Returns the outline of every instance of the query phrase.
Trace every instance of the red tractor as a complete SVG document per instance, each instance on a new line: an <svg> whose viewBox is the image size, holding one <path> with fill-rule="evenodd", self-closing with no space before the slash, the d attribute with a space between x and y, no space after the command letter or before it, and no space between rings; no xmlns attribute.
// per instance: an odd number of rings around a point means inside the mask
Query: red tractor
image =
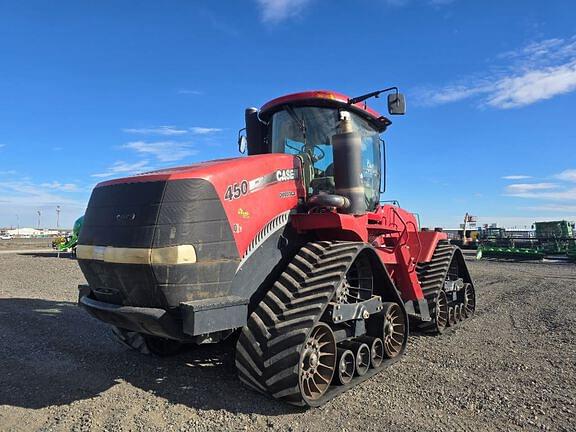
<svg viewBox="0 0 576 432"><path fill-rule="evenodd" d="M89 284L79 286L79 304L97 319L112 325L114 332L128 347L165 356L177 352L186 344L216 343L229 339L235 343L237 372L247 386L290 404L317 406L368 378L399 359L405 350L409 327L437 334L474 314L475 290L461 251L448 243L446 233L421 229L414 215L398 206L380 203L384 146L379 136L392 122L366 106L366 100L387 91L389 114L404 114L404 98L395 87L353 98L329 91L313 91L287 95L268 102L260 109L246 109L246 136L238 140L243 151L247 146L248 156L193 164L99 183L91 195L77 249L78 262Z"/></svg>

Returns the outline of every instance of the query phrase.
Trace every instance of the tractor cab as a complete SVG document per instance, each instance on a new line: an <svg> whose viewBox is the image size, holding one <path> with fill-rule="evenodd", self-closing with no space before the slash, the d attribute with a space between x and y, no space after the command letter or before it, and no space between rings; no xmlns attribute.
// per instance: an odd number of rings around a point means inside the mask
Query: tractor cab
<svg viewBox="0 0 576 432"><path fill-rule="evenodd" d="M383 174L383 148L380 136L392 122L368 107L364 101L369 97L378 96L380 92L375 92L356 98L349 98L342 94L325 91L317 91L292 94L275 99L267 103L259 110L252 108L246 109L247 142L248 154L283 153L297 156L302 160L304 183L309 197L334 195L338 193L339 185L350 182L337 180L346 177L362 189L362 196L358 198L364 210L374 210L379 203ZM400 93L389 94L389 110L391 114L404 114L404 99ZM352 152L344 150L339 158L334 143L342 134L354 140ZM345 188L353 184L343 184Z"/></svg>

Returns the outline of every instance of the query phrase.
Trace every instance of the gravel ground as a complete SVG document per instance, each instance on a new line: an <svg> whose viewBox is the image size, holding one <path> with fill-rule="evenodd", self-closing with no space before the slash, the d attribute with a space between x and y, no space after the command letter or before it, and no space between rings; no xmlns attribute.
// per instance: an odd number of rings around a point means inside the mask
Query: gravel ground
<svg viewBox="0 0 576 432"><path fill-rule="evenodd" d="M246 389L236 380L231 353L224 347L198 348L169 359L146 357L126 350L111 339L105 325L91 318L75 305L77 285L84 280L74 260L37 254L0 255L0 430L72 430L76 431L187 430L193 431L234 430L326 431L383 430L406 431L576 430L576 264L478 262L468 261L477 286L479 304L475 318L448 334L441 337L413 336L403 360L375 377L318 409L300 410L275 402Z"/></svg>
<svg viewBox="0 0 576 432"><path fill-rule="evenodd" d="M28 239L14 238L10 240L0 240L0 251L20 250L35 249L40 249L51 248L53 238L32 238Z"/></svg>

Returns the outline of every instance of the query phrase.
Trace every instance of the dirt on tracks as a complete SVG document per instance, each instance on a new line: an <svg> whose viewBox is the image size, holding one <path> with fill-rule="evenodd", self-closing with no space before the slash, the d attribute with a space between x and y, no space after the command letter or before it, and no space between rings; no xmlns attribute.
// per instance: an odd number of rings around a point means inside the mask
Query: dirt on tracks
<svg viewBox="0 0 576 432"><path fill-rule="evenodd" d="M192 349L169 360L143 356L127 350L112 339L106 326L90 317L76 305L77 285L85 281L74 260L37 254L0 255L0 430L148 431L163 430L201 431L228 430L332 431L337 430L452 431L531 430L576 431L576 264L468 262L477 286L478 308L474 318L443 337L412 336L404 359L375 377L318 409L302 410L281 404L246 389L236 378L232 352L227 346L210 346Z"/></svg>

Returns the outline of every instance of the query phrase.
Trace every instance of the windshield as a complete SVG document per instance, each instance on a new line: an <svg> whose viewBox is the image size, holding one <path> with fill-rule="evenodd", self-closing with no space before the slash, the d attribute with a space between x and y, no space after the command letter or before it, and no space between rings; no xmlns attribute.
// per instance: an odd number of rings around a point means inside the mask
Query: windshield
<svg viewBox="0 0 576 432"><path fill-rule="evenodd" d="M272 116L270 135L272 145L271 150L275 153L286 153L296 155L307 155L313 166L309 193L314 194L321 192L334 193L335 186L334 181L333 152L331 142L332 136L339 133L340 115L339 110L332 108L308 107L287 107L283 110L276 113ZM359 133L362 139L362 179L368 208L372 210L379 203L381 175L380 141L378 132L365 120L354 113L350 113L350 118L355 132Z"/></svg>

